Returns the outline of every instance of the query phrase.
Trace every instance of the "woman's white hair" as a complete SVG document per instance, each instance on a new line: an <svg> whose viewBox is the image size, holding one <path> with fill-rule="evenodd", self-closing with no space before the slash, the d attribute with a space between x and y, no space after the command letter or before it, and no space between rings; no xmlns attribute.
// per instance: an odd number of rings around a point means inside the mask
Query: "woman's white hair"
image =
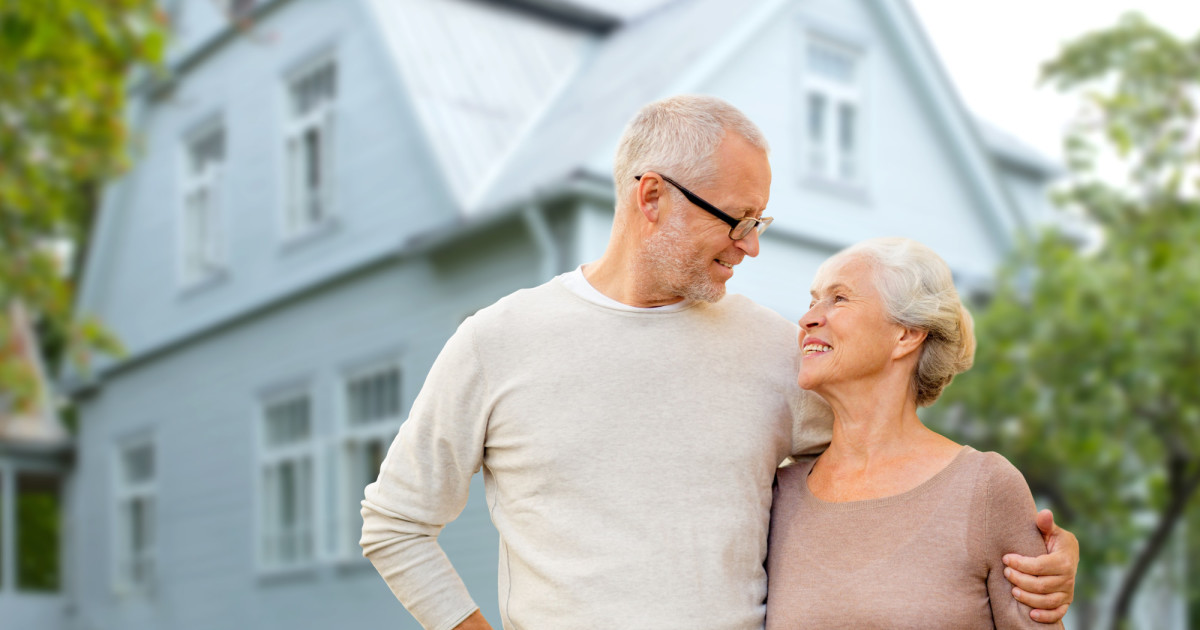
<svg viewBox="0 0 1200 630"><path fill-rule="evenodd" d="M935 402L954 376L969 369L973 363L975 348L972 317L962 303L954 284L950 269L943 259L929 247L907 238L891 237L866 240L839 252L822 264L816 276L852 258L866 260L872 269L875 286L881 296L886 317L892 322L908 328L926 331L927 335L922 345L917 367L911 380L918 407L925 407Z"/></svg>
<svg viewBox="0 0 1200 630"><path fill-rule="evenodd" d="M733 132L764 152L770 150L760 129L739 110L720 98L700 95L678 95L647 104L630 121L621 136L614 160L614 176L618 208L624 203L632 187L636 185L635 177L649 171L665 174L688 187L704 187L717 175L714 155L726 133Z"/></svg>

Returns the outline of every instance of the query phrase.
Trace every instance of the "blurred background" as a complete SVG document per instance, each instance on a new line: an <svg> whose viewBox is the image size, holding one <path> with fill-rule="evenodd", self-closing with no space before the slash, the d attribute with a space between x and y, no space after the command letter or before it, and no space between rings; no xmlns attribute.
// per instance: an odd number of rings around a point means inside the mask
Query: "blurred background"
<svg viewBox="0 0 1200 630"><path fill-rule="evenodd" d="M1200 5L1162 0L967 3L942 0L481 0L17 0L0 11L0 628L49 629L417 627L359 551L359 502L441 346L464 318L500 297L596 259L607 241L613 206L611 157L624 123L644 103L677 93L714 93L747 112L772 142L772 225L758 259L742 266L729 286L795 320L806 309L808 281L823 258L863 238L900 234L929 244L949 262L976 318L977 362L924 417L959 442L1004 454L1023 471L1039 503L1080 538L1083 558L1067 627L1184 629L1200 621L1200 376L1200 200L1200 102ZM469 505L440 539L486 616L496 619L496 541L477 478Z"/></svg>

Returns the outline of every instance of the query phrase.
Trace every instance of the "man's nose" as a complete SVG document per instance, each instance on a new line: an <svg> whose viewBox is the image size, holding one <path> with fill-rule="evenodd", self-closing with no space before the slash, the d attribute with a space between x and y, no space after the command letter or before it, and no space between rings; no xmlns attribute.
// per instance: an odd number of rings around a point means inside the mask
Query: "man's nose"
<svg viewBox="0 0 1200 630"><path fill-rule="evenodd" d="M734 242L737 247L745 252L747 256L754 257L758 255L760 246L759 237L757 230L752 230L746 236Z"/></svg>

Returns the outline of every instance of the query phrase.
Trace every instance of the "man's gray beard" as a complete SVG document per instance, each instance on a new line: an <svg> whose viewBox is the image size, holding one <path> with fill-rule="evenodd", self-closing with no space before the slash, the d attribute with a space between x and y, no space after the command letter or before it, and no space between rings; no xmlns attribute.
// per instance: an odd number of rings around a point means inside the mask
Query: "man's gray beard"
<svg viewBox="0 0 1200 630"><path fill-rule="evenodd" d="M725 294L725 283L713 282L708 271L708 264L712 260L703 260L696 251L687 251L688 238L681 214L676 214L669 218L658 232L648 239L640 257L640 270L654 275L646 282L655 288L689 300L716 302L722 299Z"/></svg>

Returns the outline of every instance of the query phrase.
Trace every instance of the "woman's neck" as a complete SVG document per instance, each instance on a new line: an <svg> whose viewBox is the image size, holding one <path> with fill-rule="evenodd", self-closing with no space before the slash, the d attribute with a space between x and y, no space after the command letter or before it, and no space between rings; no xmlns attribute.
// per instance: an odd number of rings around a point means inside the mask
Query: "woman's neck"
<svg viewBox="0 0 1200 630"><path fill-rule="evenodd" d="M810 490L820 499L835 502L860 500L895 495L916 487L945 467L957 455L961 446L929 429L920 420L916 412L915 398L906 387L890 387L877 381L867 386L845 384L833 391L820 392L834 410L833 438L830 445L814 466L809 479Z"/></svg>
<svg viewBox="0 0 1200 630"><path fill-rule="evenodd" d="M906 391L877 385L868 391L857 391L864 388L847 387L840 391L827 393L826 398L834 409L833 441L823 458L827 463L837 463L864 470L877 462L882 463L920 447L934 433L924 426L917 415L915 401ZM879 394L887 391L897 392L891 396Z"/></svg>

